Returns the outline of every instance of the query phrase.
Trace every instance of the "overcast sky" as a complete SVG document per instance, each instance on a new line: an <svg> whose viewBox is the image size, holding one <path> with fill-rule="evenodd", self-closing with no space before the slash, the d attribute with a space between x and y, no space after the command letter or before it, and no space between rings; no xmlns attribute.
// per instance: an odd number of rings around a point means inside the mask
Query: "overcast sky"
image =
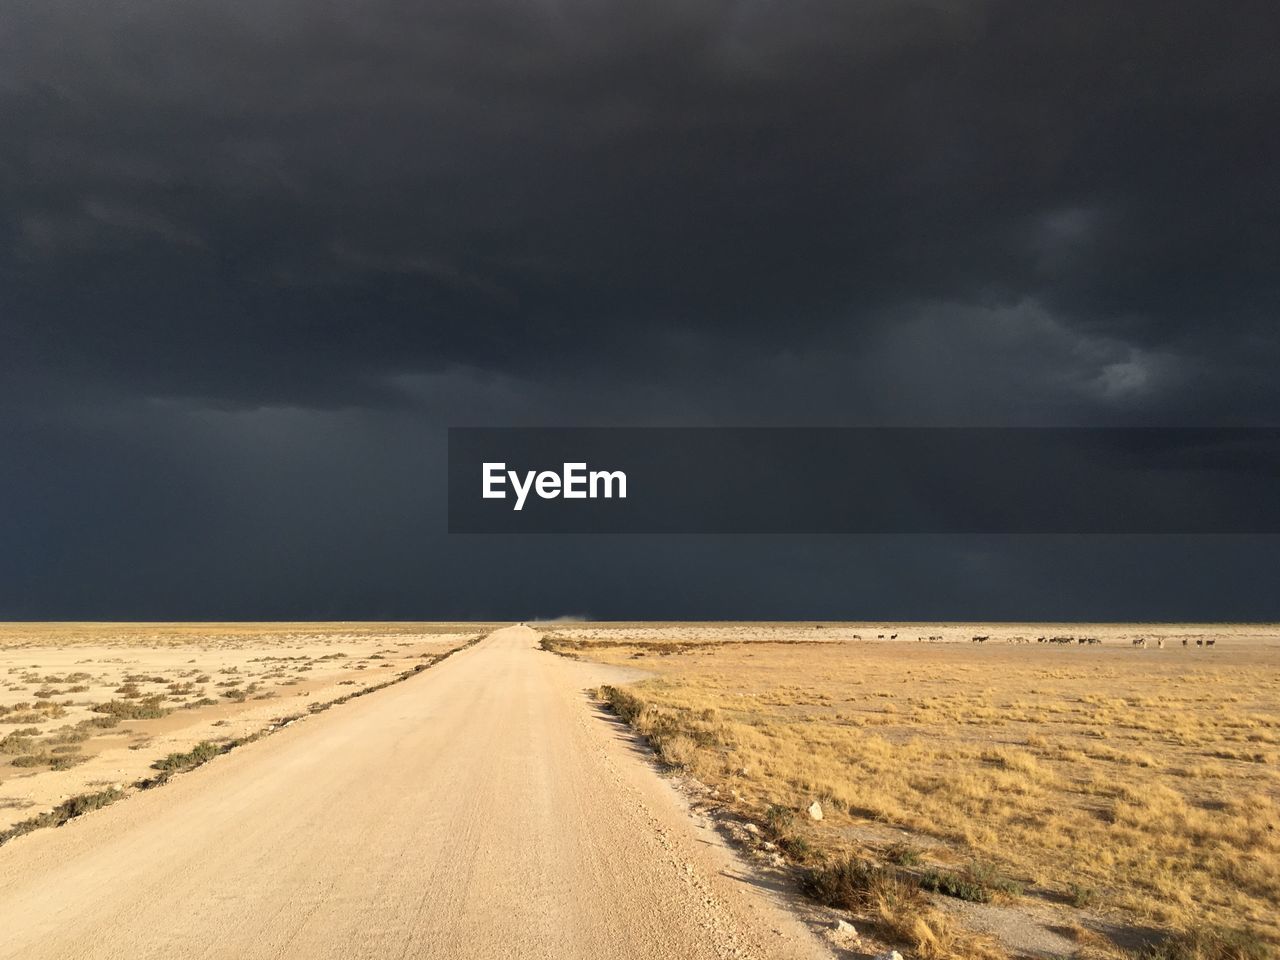
<svg viewBox="0 0 1280 960"><path fill-rule="evenodd" d="M0 618L503 617L568 614L620 617L1280 618L1277 538L451 537L444 533L444 428L450 425L1277 425L1280 421L1280 73L1275 2L849 2L378 0L48 0L8 5L0 20Z"/></svg>

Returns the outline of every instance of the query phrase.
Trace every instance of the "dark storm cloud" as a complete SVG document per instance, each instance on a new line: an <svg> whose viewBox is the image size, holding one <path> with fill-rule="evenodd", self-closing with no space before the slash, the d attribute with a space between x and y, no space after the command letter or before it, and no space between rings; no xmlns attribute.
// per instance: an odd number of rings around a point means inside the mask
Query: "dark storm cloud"
<svg viewBox="0 0 1280 960"><path fill-rule="evenodd" d="M1275 541L651 538L475 541L444 536L443 429L448 424L937 424L1274 423L1280 417L1277 243L1280 90L1274 4L941 2L544 2L364 0L51 0L8 4L0 17L0 544L0 616L523 616L585 610L601 616L1278 616L1257 571L1275 567Z"/></svg>
<svg viewBox="0 0 1280 960"><path fill-rule="evenodd" d="M89 424L33 431L0 427L0 501L9 506L0 515L0 618L130 619L375 618L531 618L575 611L616 618L1023 618L1274 619L1275 538L1223 537L650 537L444 537L442 452L412 421L383 413L318 411L219 411L192 417L182 410L137 406Z"/></svg>
<svg viewBox="0 0 1280 960"><path fill-rule="evenodd" d="M977 340L999 337L1017 311L1054 328L1058 346L1024 358L1051 379L1060 362L1084 364L1104 395L1168 393L1160 371L1209 380L1275 362L1276 233L1277 73L1270 65L1275 11L1266 3L1211 4L595 3L169 3L123 0L104 4L41 3L7 12L0 60L3 298L6 370L25 393L32 375L138 394L325 406L395 399L395 378L464 364L511 374L550 363L603 364L627 377L679 349L682 338L769 357L838 338L852 357L901 347L901 325L981 327Z"/></svg>

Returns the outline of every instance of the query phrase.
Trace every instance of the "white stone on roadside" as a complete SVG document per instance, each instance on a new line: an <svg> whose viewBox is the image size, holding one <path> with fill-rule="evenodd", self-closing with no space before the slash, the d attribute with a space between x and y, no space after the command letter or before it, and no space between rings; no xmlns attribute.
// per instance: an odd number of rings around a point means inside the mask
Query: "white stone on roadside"
<svg viewBox="0 0 1280 960"><path fill-rule="evenodd" d="M843 936L854 937L858 935L855 927L843 919L837 919L834 925L835 932Z"/></svg>
<svg viewBox="0 0 1280 960"><path fill-rule="evenodd" d="M817 821L821 821L824 817L823 810L819 801L815 800L808 808L808 814L810 818Z"/></svg>
<svg viewBox="0 0 1280 960"><path fill-rule="evenodd" d="M890 950L877 955L872 960L902 960L902 956L895 950Z"/></svg>
<svg viewBox="0 0 1280 960"><path fill-rule="evenodd" d="M754 836L758 836L760 833L760 829L755 823L746 823L744 826L744 830L748 833Z"/></svg>

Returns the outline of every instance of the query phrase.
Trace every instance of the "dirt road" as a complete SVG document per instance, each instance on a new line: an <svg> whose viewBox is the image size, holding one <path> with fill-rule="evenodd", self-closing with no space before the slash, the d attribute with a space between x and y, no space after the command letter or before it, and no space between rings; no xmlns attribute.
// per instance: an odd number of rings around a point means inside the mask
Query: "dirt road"
<svg viewBox="0 0 1280 960"><path fill-rule="evenodd" d="M306 720L155 789L58 828L36 832L0 849L0 957L24 958L450 958L777 958L829 956L810 933L745 878L725 850L693 822L618 726L594 712L581 692L605 670L541 653L531 629L514 626L500 631L415 678Z"/></svg>

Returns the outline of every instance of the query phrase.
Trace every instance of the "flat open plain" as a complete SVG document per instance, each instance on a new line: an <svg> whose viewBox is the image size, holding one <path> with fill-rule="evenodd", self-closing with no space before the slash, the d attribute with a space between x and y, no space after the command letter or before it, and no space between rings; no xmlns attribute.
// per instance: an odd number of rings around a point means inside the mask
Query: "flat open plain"
<svg viewBox="0 0 1280 960"><path fill-rule="evenodd" d="M370 958L821 957L810 932L749 883L711 833L697 830L671 788L655 776L625 730L590 708L582 693L589 684L629 676L615 668L583 665L542 653L530 628L503 629L418 675L290 726L153 789L53 829L35 831L0 848L0 958Z"/></svg>
<svg viewBox="0 0 1280 960"><path fill-rule="evenodd" d="M1275 950L1280 912L1280 632L1271 627L1219 625L557 623L496 629L494 624L16 625L0 628L0 814L0 958L143 957L866 957L892 945L922 960L1031 956L1132 957L1166 937L1239 938L1244 948L1165 956L1249 960ZM113 803L50 830L14 831L68 798L109 793ZM832 930L839 917L858 932Z"/></svg>
<svg viewBox="0 0 1280 960"><path fill-rule="evenodd" d="M887 868L963 895L886 909L863 891L817 892L927 955L1050 954L1123 953L1175 932L1249 931L1245 937L1264 956L1280 944L1280 635L1275 626L1180 624L927 624L916 623L736 624L558 624L544 642L563 654L644 668L650 677L636 684L601 691L671 766L713 791L707 802L758 828L742 840L769 860L779 846L804 868L849 862ZM954 940L954 927L990 933L995 944ZM825 814L819 823L803 813L815 799ZM933 935L921 926L921 916L934 908Z"/></svg>
<svg viewBox="0 0 1280 960"><path fill-rule="evenodd" d="M367 689L423 665L494 628L489 624L343 623L278 624L266 623L74 624L0 624L0 831L74 794L129 783L155 774L152 763L206 741L221 743L256 734L279 719L305 713L331 701Z"/></svg>

